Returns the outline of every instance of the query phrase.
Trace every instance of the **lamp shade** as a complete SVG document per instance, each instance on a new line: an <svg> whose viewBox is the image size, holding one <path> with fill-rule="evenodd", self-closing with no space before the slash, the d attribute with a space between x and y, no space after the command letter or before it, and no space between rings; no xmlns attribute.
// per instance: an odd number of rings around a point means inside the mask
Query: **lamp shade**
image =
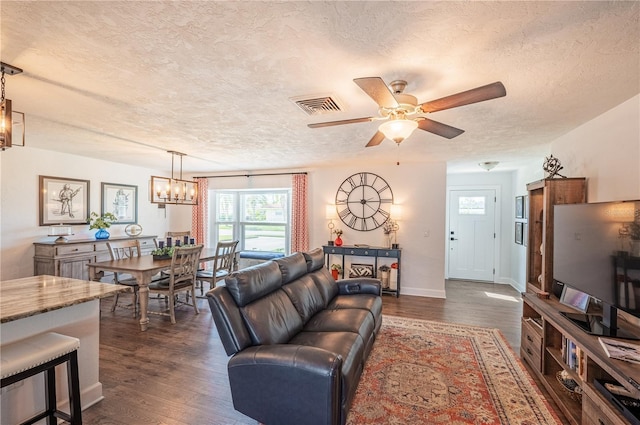
<svg viewBox="0 0 640 425"><path fill-rule="evenodd" d="M337 215L336 210L334 205L326 205L325 210L325 218L329 220L336 219L337 217Z"/></svg>
<svg viewBox="0 0 640 425"><path fill-rule="evenodd" d="M402 142L405 138L409 137L412 133L418 126L417 121L402 119L398 119L396 120L390 120L385 122L379 126L379 131L383 133L387 138L394 141L398 143Z"/></svg>
<svg viewBox="0 0 640 425"><path fill-rule="evenodd" d="M398 221L398 220L402 220L402 206L397 204L392 204L390 210L390 215L392 219Z"/></svg>

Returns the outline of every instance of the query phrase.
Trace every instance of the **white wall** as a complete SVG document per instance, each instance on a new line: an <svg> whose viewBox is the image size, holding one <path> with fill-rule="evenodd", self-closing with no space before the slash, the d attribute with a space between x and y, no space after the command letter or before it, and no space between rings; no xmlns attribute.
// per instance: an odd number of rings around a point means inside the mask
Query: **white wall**
<svg viewBox="0 0 640 425"><path fill-rule="evenodd" d="M410 164L318 169L310 173L310 221L315 224L311 230L311 247L321 246L328 241L328 222L325 218L325 205L334 204L337 189L347 177L357 172L366 171L380 175L389 183L394 195L394 202L402 207L403 217L399 224L400 228L397 235L397 240L402 250L401 294L444 298L445 209L446 195L446 163L428 163L426 164ZM354 231L338 220L336 226L344 231L343 238L345 245L366 244L373 246L385 246L385 238L381 228L366 232Z"/></svg>
<svg viewBox="0 0 640 425"><path fill-rule="evenodd" d="M134 167L106 161L27 147L14 147L0 154L0 280L14 279L33 275L33 242L53 239L48 236L49 226L39 226L39 175L90 180L90 211L101 212L101 182L118 183L138 186L138 221L145 235L164 235L172 210L171 205L167 210L167 219L163 210L159 210L156 205L149 202L149 188L150 175L165 175L157 170ZM88 225L74 225L73 229L74 235L68 239L92 239L96 230L89 231ZM125 225L114 225L109 230L113 236L123 236Z"/></svg>
<svg viewBox="0 0 640 425"><path fill-rule="evenodd" d="M552 143L551 150L554 156L560 159L564 168L561 173L569 177L587 177L587 202L598 202L618 200L640 199L640 94L632 98L568 133Z"/></svg>

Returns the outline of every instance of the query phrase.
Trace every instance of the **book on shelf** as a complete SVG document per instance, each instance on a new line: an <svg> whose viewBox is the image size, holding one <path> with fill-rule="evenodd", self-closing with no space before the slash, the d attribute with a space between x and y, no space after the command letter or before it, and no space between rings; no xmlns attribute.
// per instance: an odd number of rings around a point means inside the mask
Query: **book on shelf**
<svg viewBox="0 0 640 425"><path fill-rule="evenodd" d="M640 364L640 345L616 339L599 337L598 339L608 357L611 358L626 361L631 363Z"/></svg>

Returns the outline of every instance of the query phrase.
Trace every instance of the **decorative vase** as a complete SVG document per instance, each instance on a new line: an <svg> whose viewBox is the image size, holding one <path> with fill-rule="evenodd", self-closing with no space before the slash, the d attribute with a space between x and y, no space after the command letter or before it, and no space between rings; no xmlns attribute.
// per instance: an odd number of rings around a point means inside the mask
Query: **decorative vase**
<svg viewBox="0 0 640 425"><path fill-rule="evenodd" d="M338 270L334 269L332 269L331 271L332 277L335 279L333 280L337 280L339 276L339 274Z"/></svg>
<svg viewBox="0 0 640 425"><path fill-rule="evenodd" d="M339 236L335 239L334 244L335 242L335 246L342 246L343 242L340 236Z"/></svg>
<svg viewBox="0 0 640 425"><path fill-rule="evenodd" d="M110 233L105 229L100 229L96 232L95 237L97 239L107 239L110 237Z"/></svg>

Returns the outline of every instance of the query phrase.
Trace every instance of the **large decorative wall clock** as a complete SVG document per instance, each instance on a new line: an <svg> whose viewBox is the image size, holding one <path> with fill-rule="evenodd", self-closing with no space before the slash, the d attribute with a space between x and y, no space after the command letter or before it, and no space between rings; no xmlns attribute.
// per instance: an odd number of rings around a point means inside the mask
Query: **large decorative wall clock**
<svg viewBox="0 0 640 425"><path fill-rule="evenodd" d="M338 215L342 222L352 229L360 231L370 231L382 226L390 216L390 210L393 203L393 194L389 184L381 177L371 172L360 172L348 177L339 187L336 194L335 202Z"/></svg>

